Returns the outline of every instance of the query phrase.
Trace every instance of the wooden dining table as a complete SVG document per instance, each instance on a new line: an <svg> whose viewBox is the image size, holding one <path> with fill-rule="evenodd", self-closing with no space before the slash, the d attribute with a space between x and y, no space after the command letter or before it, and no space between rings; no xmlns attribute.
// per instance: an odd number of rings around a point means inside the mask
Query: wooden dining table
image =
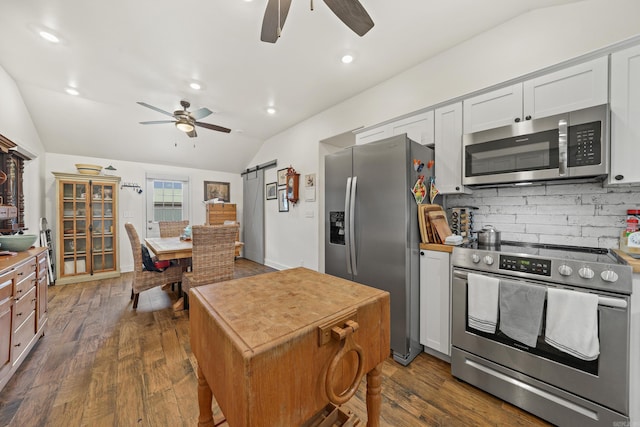
<svg viewBox="0 0 640 427"><path fill-rule="evenodd" d="M184 240L179 237L155 237L151 238L145 238L145 244L153 253L159 261L190 258L192 257L192 240Z"/></svg>
<svg viewBox="0 0 640 427"><path fill-rule="evenodd" d="M150 249L159 261L192 258L192 240L184 240L179 237L167 237L163 238L159 237L155 237L151 238L145 238L145 243L148 249ZM243 242L236 242L236 255L239 248L243 247Z"/></svg>

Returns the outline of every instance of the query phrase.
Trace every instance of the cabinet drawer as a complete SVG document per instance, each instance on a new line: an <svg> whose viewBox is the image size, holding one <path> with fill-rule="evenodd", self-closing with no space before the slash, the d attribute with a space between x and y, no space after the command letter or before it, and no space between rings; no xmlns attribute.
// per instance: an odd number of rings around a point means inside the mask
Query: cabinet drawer
<svg viewBox="0 0 640 427"><path fill-rule="evenodd" d="M47 262L46 253L43 252L42 254L38 255L37 260L37 275L39 278L47 274Z"/></svg>
<svg viewBox="0 0 640 427"><path fill-rule="evenodd" d="M26 294L15 301L14 310L14 330L17 330L21 325L29 316L31 312L35 311L36 303L36 288L32 287Z"/></svg>
<svg viewBox="0 0 640 427"><path fill-rule="evenodd" d="M31 313L18 329L14 331L13 341L11 345L12 351L12 362L15 363L26 350L30 342L35 335L35 312L31 312Z"/></svg>
<svg viewBox="0 0 640 427"><path fill-rule="evenodd" d="M36 272L36 267L37 263L35 258L30 258L27 262L17 267L15 271L16 277L16 283L18 284L29 277L29 275Z"/></svg>
<svg viewBox="0 0 640 427"><path fill-rule="evenodd" d="M12 319L12 300L8 299L3 302L0 301L0 373L7 364L10 364L11 358L11 335L12 327L11 329Z"/></svg>
<svg viewBox="0 0 640 427"><path fill-rule="evenodd" d="M7 273L0 275L0 304L4 300L11 297L13 294L13 270Z"/></svg>
<svg viewBox="0 0 640 427"><path fill-rule="evenodd" d="M31 288L35 287L37 282L35 271L32 271L29 275L24 277L24 279L16 284L15 289L14 298L19 299L23 297L23 295L27 294Z"/></svg>

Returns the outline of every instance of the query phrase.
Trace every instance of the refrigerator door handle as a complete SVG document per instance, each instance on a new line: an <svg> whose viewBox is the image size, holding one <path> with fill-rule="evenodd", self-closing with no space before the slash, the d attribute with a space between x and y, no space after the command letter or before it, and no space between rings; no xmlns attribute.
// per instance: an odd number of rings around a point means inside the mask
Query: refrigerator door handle
<svg viewBox="0 0 640 427"><path fill-rule="evenodd" d="M346 265L346 269L348 274L352 274L351 257L350 249L351 245L350 234L350 227L351 229L349 207L351 191L352 182L352 178L348 177L347 179L345 195L345 216L344 220L345 234L345 245Z"/></svg>
<svg viewBox="0 0 640 427"><path fill-rule="evenodd" d="M350 202L349 207L350 212L349 217L350 224L349 225L351 261L352 268L354 276L357 276L356 250L355 233L355 203L357 183L357 176L353 176L352 183Z"/></svg>

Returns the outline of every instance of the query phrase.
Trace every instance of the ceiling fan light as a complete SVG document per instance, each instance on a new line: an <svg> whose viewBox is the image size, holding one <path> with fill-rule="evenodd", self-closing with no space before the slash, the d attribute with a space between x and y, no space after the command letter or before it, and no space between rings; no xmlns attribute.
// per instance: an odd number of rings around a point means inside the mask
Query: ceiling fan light
<svg viewBox="0 0 640 427"><path fill-rule="evenodd" d="M174 124L178 129L186 133L192 132L195 129L193 124L187 121L178 121Z"/></svg>

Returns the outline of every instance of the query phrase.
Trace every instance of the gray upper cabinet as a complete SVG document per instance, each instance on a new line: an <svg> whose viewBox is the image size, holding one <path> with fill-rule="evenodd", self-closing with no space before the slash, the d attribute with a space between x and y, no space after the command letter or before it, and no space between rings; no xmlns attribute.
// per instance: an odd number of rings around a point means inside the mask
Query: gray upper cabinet
<svg viewBox="0 0 640 427"><path fill-rule="evenodd" d="M640 145L640 44L612 54L611 59L611 170L609 176L609 184L628 184L640 182L640 169L637 164L638 152Z"/></svg>
<svg viewBox="0 0 640 427"><path fill-rule="evenodd" d="M386 124L367 129L356 133L356 144L359 145L406 133L409 138L414 141L424 145L428 145L433 144L434 138L434 111L431 110L390 122Z"/></svg>
<svg viewBox="0 0 640 427"><path fill-rule="evenodd" d="M527 80L523 82L472 97L464 100L464 133L471 133L512 124L520 121L543 117L608 103L608 58L604 56L599 58Z"/></svg>

